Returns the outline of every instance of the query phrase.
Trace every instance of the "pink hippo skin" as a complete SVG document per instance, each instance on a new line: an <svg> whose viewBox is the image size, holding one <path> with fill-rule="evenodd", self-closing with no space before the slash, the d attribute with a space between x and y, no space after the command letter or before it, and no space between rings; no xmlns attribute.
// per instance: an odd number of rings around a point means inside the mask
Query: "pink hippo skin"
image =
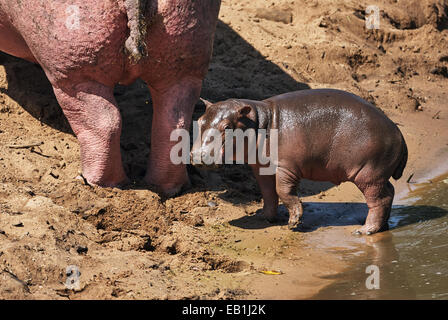
<svg viewBox="0 0 448 320"><path fill-rule="evenodd" d="M128 181L123 169L120 150L121 118L113 93L114 84L120 83L125 85L130 84L140 77L148 84L153 100L154 107L151 138L151 149L146 177L147 182L156 186L167 195L173 195L189 182L185 166L172 164L169 157L171 147L177 142L170 142L170 132L177 128L189 128L195 103L199 97L203 79L207 71L212 51L214 33L221 0L146 0L145 20L147 28L145 36L146 55L136 62L128 56L124 47L129 34L127 14L124 0L64 0L52 1L30 0L0 0L0 51L40 64L52 85L58 101L80 143L83 175L89 183L102 186L116 186Z"/></svg>

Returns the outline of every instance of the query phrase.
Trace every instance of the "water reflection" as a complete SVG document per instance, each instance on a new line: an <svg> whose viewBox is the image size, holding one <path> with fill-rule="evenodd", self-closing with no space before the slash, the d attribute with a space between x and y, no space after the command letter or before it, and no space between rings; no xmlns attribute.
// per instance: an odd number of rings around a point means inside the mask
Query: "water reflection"
<svg viewBox="0 0 448 320"><path fill-rule="evenodd" d="M448 299L448 179L448 175L444 175L428 183L422 184L412 191L404 202L410 201L412 205L400 205L393 208L390 224L391 230L368 237L364 237L359 249L365 254L357 255L346 255L346 259L350 260L351 268L338 276L334 284L325 288L316 295L313 299ZM368 265L378 265L380 272L380 288L368 290L365 284L367 278L366 269Z"/></svg>

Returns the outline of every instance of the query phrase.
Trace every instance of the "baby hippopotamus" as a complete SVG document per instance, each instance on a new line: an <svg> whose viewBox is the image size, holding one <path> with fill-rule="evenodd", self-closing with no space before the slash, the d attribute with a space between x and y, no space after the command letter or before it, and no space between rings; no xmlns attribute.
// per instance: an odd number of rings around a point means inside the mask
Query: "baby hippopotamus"
<svg viewBox="0 0 448 320"><path fill-rule="evenodd" d="M211 128L218 130L223 136L226 129L256 130L265 129L268 133L274 129L278 129L278 153L275 174L267 175L260 174L261 163L250 164L260 188L264 201L263 214L271 222L275 221L279 197L289 211L289 228L295 228L300 222L303 210L297 191L301 178L317 181L329 181L337 185L346 181L352 181L365 196L369 211L364 225L355 232L359 234L371 234L387 230L395 189L389 181L391 176L396 180L400 178L406 165L408 156L406 143L398 127L378 109L358 96L344 91L329 89L312 89L283 94L261 101L238 99L231 99L213 104L208 104L205 112L198 121L201 132ZM209 150L211 144L210 139L203 137L201 141L193 147L192 156L202 155Z"/></svg>

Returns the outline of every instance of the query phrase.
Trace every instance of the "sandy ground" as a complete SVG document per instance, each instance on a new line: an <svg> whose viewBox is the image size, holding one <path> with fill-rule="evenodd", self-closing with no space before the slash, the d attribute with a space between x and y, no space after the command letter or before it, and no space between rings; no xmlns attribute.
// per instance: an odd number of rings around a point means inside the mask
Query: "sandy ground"
<svg viewBox="0 0 448 320"><path fill-rule="evenodd" d="M126 170L135 183L126 190L90 187L75 179L79 172L79 146L60 110L45 76L39 67L0 53L0 298L53 299L233 299L237 298L298 299L311 297L333 281L334 276L348 266L344 256L361 244L373 245L383 236L355 237L349 233L365 219L366 209L361 193L351 184L336 186L324 183L303 182L300 189L306 203L304 224L297 233L286 228L287 215L281 207L282 223L273 226L258 217L262 204L258 188L249 170L243 166L228 166L218 171L189 170L194 188L173 199L163 199L142 183L150 144L151 100L145 84L139 81L128 87L117 86L115 91L124 119L122 149ZM431 0L415 1L376 0L380 10L380 30L366 30L364 20L368 1L311 0L305 1L223 0L216 36L213 59L201 96L212 101L235 97L260 99L293 90L328 87L348 90L374 103L399 125L408 144L409 162L402 179L394 184L400 194L407 190L407 182L422 181L430 172L446 170L440 166L448 151L448 2ZM80 288L68 291L66 268L74 264L80 271ZM194 118L199 117L205 106L198 103ZM280 275L266 275L259 271L279 271Z"/></svg>

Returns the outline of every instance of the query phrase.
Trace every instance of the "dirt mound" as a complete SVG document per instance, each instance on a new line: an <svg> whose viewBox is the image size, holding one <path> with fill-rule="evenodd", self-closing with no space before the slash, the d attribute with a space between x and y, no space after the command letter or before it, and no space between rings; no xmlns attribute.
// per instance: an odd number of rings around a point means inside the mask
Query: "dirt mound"
<svg viewBox="0 0 448 320"><path fill-rule="evenodd" d="M414 0L412 1L407 1L404 3L400 3L400 8L392 8L383 15L395 28L403 30L417 29L427 25L437 28L439 30L445 30L448 26L448 2L444 0L440 1L428 0Z"/></svg>

